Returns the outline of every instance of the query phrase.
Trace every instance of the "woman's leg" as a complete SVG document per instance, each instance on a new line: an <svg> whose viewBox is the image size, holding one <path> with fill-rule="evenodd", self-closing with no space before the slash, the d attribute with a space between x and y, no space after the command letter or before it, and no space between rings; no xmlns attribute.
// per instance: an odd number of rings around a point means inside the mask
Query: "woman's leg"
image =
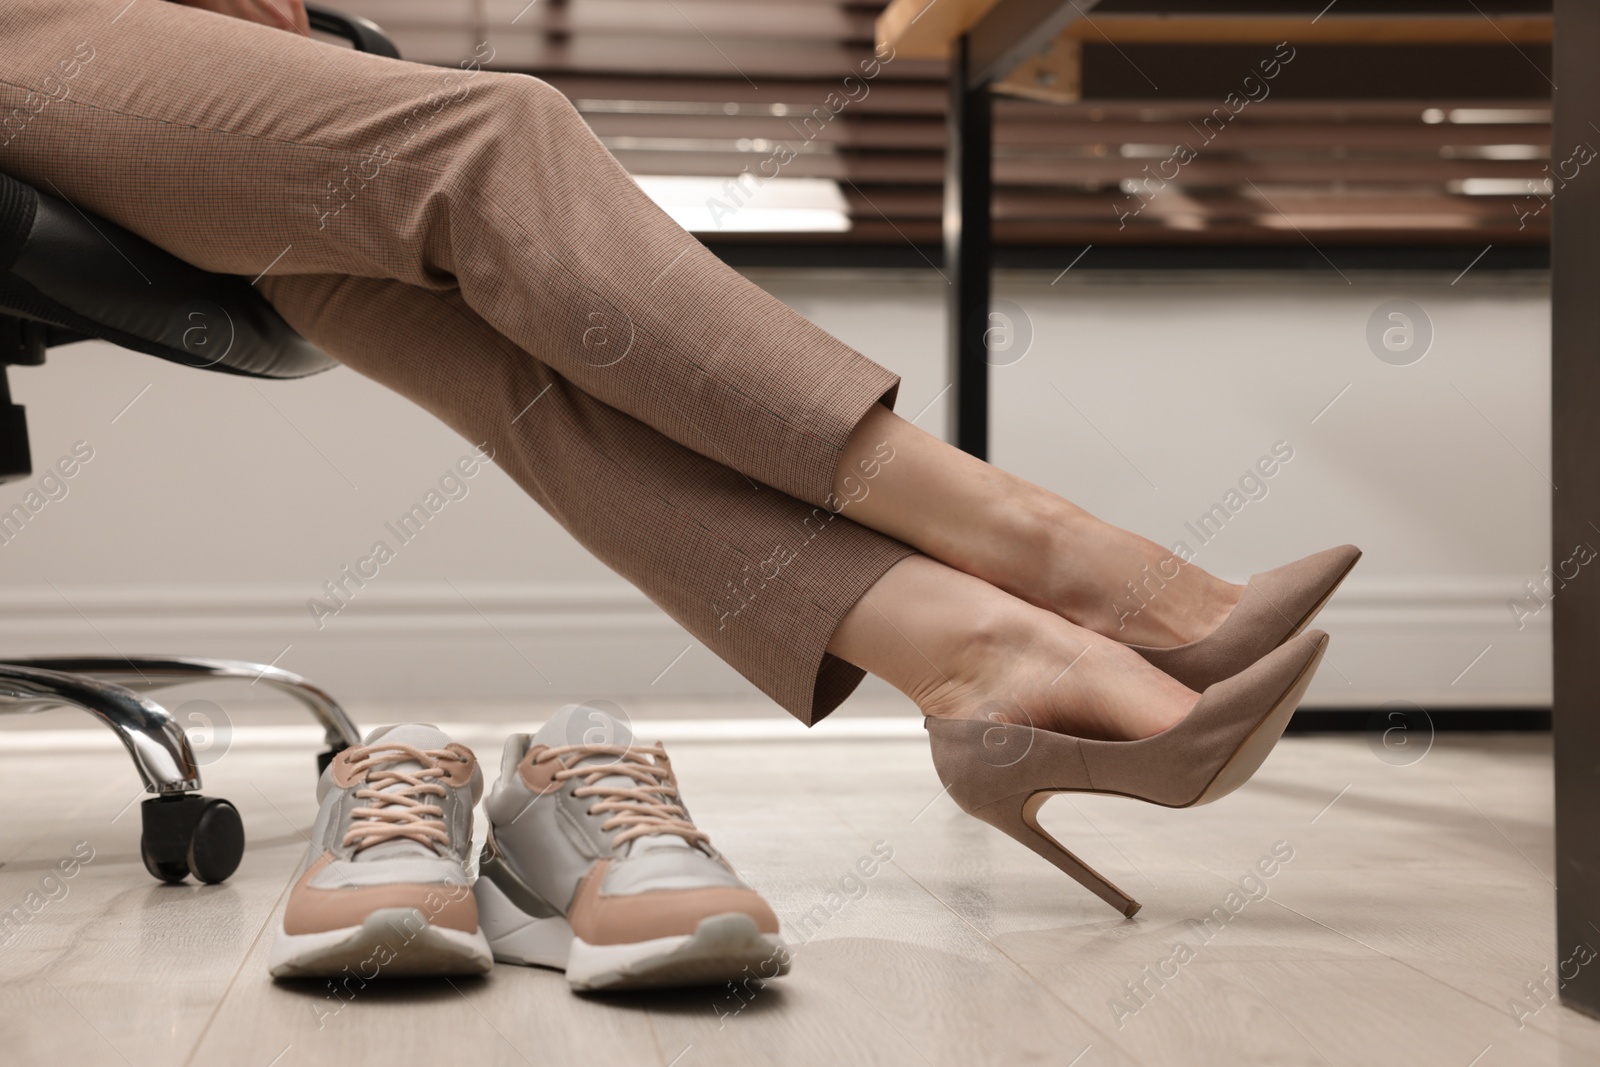
<svg viewBox="0 0 1600 1067"><path fill-rule="evenodd" d="M499 465L598 557L637 586L715 652L804 722L813 723L838 705L869 669L907 693L929 714L1001 717L1086 736L1145 737L1181 718L1196 696L1124 648L836 514L755 483L595 400L525 353L476 316L457 294L428 292L384 280L328 276L264 278L267 296L298 330L355 369L418 402L474 443L485 443ZM849 509L868 500L903 459L885 446L858 463Z"/></svg>
<svg viewBox="0 0 1600 1067"><path fill-rule="evenodd" d="M1221 581L1150 541L1098 519L1059 496L964 453L878 405L869 410L847 442L835 479L835 491L853 520L912 545L924 553L1092 631L1128 643L1164 647L1195 641L1215 630L1240 600L1244 587ZM867 484L860 473L885 444L897 454L893 465Z"/></svg>
<svg viewBox="0 0 1600 1067"><path fill-rule="evenodd" d="M457 293L425 291L384 279L298 275L262 279L263 291L294 328L342 362L414 401L493 456L494 461L598 558L636 586L714 652L803 722L814 723L843 701L862 679L864 670L825 651L839 621L883 573L915 550L846 519L750 480L586 394L482 321Z"/></svg>

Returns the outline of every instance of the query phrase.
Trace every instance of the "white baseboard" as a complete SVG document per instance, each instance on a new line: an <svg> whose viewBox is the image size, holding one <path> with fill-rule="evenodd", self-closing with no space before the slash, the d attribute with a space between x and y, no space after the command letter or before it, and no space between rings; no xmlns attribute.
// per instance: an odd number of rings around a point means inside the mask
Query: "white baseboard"
<svg viewBox="0 0 1600 1067"><path fill-rule="evenodd" d="M272 661L311 678L346 701L470 702L475 699L581 699L590 697L763 698L753 687L634 589L616 584L563 587L440 583L367 589L318 629L300 587L121 587L21 586L10 589L0 604L0 648L5 656L165 654ZM1348 585L1317 621L1335 636L1306 706L1376 706L1399 699L1427 706L1548 706L1550 699L1550 607L1518 629L1507 601L1520 595L1521 578L1498 579L1435 578ZM881 682L868 678L863 694L888 692Z"/></svg>

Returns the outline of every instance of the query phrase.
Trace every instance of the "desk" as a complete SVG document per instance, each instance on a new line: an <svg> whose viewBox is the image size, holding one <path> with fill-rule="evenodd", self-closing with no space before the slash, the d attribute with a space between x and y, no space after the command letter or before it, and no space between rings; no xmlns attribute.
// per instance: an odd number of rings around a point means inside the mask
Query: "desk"
<svg viewBox="0 0 1600 1067"><path fill-rule="evenodd" d="M1296 17L1235 15L1226 8L1250 8L1252 3L1200 5L1188 0L1142 4L1137 14L1101 10L1099 0L893 0L877 21L879 43L912 57L949 57L950 69L944 224L946 271L951 284L947 331L955 410L954 437L957 446L986 459L988 443L988 370L985 341L990 303L993 87L1068 39L1204 43L1288 40L1377 44L1507 44L1553 41L1553 148L1594 142L1600 111L1600 5L1590 0L1554 0L1552 16L1542 15L1534 3L1390 4L1377 15L1334 11ZM1551 560L1567 560L1576 545L1600 541L1600 302L1600 178L1563 185L1551 228L1553 521ZM1600 772L1600 583L1571 582L1554 610L1554 695L1557 948L1597 941L1589 920L1600 916ZM1583 968L1560 991L1563 1004L1600 1016L1600 968ZM1039 82L1072 84L1070 68ZM1105 3L1104 8L1129 9L1127 3Z"/></svg>

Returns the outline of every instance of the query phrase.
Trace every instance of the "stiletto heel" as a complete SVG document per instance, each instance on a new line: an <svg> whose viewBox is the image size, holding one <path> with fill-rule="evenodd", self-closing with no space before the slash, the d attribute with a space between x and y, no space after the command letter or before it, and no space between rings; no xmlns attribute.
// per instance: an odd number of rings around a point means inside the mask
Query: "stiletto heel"
<svg viewBox="0 0 1600 1067"><path fill-rule="evenodd" d="M1313 630L1270 653L1239 674L1208 687L1185 719L1159 735L1135 741L1095 741L1025 726L981 720L926 718L936 770L950 795L964 811L996 827L1042 856L1129 918L1141 906L1080 860L1038 825L1037 812L1052 794L1073 792L1119 795L1170 807L1188 807L1217 800L1248 780L1269 754L1308 687L1328 644L1328 634Z"/></svg>
<svg viewBox="0 0 1600 1067"><path fill-rule="evenodd" d="M968 812L975 817L1001 830L1051 863L1130 919L1142 905L1123 892L1114 884L1084 863L1038 824L1037 812L1054 793L1049 790L1031 794L1008 797Z"/></svg>

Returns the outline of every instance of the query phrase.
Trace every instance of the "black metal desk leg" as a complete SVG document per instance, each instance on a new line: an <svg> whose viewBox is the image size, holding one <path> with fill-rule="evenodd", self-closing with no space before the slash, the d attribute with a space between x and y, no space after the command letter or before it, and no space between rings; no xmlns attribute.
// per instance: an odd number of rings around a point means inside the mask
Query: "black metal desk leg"
<svg viewBox="0 0 1600 1067"><path fill-rule="evenodd" d="M947 341L955 411L954 444L980 459L988 458L988 369L985 334L989 324L991 248L992 145L992 103L988 84L968 87L969 38L960 38L951 62L943 226L948 279L949 283Z"/></svg>
<svg viewBox="0 0 1600 1067"><path fill-rule="evenodd" d="M1600 1017L1600 965L1589 949L1600 951L1600 707L1600 582L1569 582L1554 610L1554 696L1557 958L1563 1004ZM1568 559L1576 545L1600 543L1592 522L1600 526L1600 335L1600 174L1587 169L1560 187L1552 211L1552 375L1553 559ZM1600 48L1600 7L1591 0L1556 0L1554 7L1554 116L1552 160L1566 159L1578 147L1600 142L1589 121L1600 121L1600 65L1593 61Z"/></svg>

